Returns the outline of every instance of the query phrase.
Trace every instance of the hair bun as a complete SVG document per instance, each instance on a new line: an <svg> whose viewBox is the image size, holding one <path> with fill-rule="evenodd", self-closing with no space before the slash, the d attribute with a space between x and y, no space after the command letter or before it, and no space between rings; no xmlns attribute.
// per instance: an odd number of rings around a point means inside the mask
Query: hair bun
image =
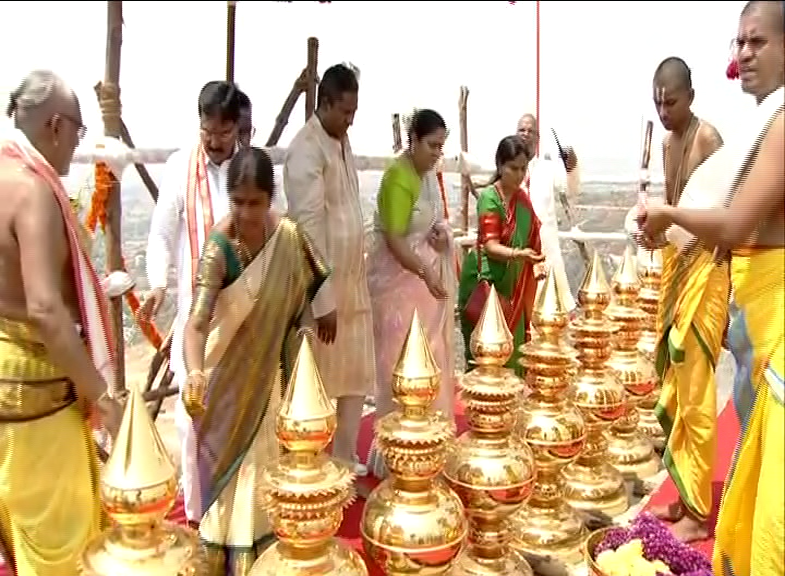
<svg viewBox="0 0 785 576"><path fill-rule="evenodd" d="M9 96L9 101L6 110L6 115L8 118L12 118L17 109L18 103L18 99L19 95L18 90L13 92Z"/></svg>

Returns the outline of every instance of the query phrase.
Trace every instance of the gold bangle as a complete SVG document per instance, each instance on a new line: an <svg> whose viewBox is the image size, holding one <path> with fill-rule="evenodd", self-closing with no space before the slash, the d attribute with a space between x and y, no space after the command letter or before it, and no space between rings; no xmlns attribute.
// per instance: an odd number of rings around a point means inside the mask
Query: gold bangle
<svg viewBox="0 0 785 576"><path fill-rule="evenodd" d="M198 376L205 377L205 374L203 370L199 370L195 369L196 370L191 370L187 375L187 379L192 377L193 376Z"/></svg>

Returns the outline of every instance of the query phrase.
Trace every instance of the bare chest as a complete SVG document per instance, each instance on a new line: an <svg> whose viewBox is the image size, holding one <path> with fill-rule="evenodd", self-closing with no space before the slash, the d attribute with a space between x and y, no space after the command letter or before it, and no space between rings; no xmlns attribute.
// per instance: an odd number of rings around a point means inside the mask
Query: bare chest
<svg viewBox="0 0 785 576"><path fill-rule="evenodd" d="M689 178L702 161L698 147L679 139L672 139L665 147L664 163L666 199L669 204L674 205L678 202Z"/></svg>

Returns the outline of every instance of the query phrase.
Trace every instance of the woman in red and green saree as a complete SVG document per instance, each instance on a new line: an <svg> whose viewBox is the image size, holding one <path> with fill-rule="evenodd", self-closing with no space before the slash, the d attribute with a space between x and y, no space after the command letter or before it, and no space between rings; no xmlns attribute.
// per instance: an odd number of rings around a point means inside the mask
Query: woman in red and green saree
<svg viewBox="0 0 785 576"><path fill-rule="evenodd" d="M233 157L227 173L230 215L215 226L205 243L198 270L192 308L184 331L184 357L187 370L183 402L194 423L203 515L198 529L208 558L207 576L246 576L272 530L266 510L258 503L258 488L265 468L277 465L279 449L275 431L276 418L283 390L282 359L289 334L329 271L316 254L308 238L295 223L270 211L274 187L273 165L265 152L259 148L243 148Z"/></svg>
<svg viewBox="0 0 785 576"><path fill-rule="evenodd" d="M533 209L524 181L530 159L524 142L517 136L508 136L500 141L496 153L496 174L491 184L480 192L477 202L478 222L478 249L469 252L464 260L459 287L458 302L467 363L472 360L469 345L470 337L484 306L491 285L495 286L504 310L508 325L514 337L514 353L507 365L521 375L522 368L517 361L519 357L518 347L528 339L528 330L538 283L544 272L540 241L540 222Z"/></svg>

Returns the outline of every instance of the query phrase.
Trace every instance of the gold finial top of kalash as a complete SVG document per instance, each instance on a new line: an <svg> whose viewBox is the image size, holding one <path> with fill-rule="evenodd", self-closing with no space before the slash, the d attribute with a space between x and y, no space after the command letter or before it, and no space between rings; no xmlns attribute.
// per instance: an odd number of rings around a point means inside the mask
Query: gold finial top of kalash
<svg viewBox="0 0 785 576"><path fill-rule="evenodd" d="M367 555L387 574L423 574L438 575L447 573L460 549L466 534L466 521L463 507L458 496L436 477L442 472L448 447L455 434L455 424L442 413L431 408L441 386L441 372L432 354L416 309L402 351L393 370L391 385L397 408L377 421L375 425L376 441L390 475L371 492L365 503L360 529Z"/></svg>
<svg viewBox="0 0 785 576"><path fill-rule="evenodd" d="M508 525L508 517L521 507L531 495L535 476L534 458L528 445L511 435L515 425L521 394L524 388L523 381L505 366L513 352L514 340L505 320L495 287L491 287L485 306L470 339L470 345L477 367L462 376L461 383L462 395L469 430L460 436L449 452L443 476L463 501L470 524L467 546L453 570L453 576L467 576L481 574L532 574L528 565L511 554L509 547L511 536Z"/></svg>
<svg viewBox="0 0 785 576"><path fill-rule="evenodd" d="M605 316L604 312L611 300L611 290L600 259L599 252L595 250L588 270L578 291L578 300L581 309L579 315L570 325L570 330L581 366L574 384L572 399L575 405L584 410L584 418L592 416L607 422L615 421L623 412L625 398L623 386L616 378L607 374L606 363L612 354L612 340L619 327Z"/></svg>
<svg viewBox="0 0 785 576"><path fill-rule="evenodd" d="M611 359L615 369L620 373L627 392L634 397L640 397L648 394L654 389L656 382L653 368L650 361L638 357L638 347L643 325L647 318L646 313L639 308L638 298L641 287L633 248L627 246L622 261L611 281L612 301L605 311L605 315L618 326L618 331L614 336L615 350Z"/></svg>
<svg viewBox="0 0 785 576"><path fill-rule="evenodd" d="M569 323L569 311L565 308L554 270L550 269L534 304L531 323L536 336L520 348L522 353L521 364L532 373L533 379L530 385L533 395L548 401L562 400L577 369L577 351L565 342L564 336ZM586 433L571 433L570 435L580 446ZM583 425L581 420L580 424L581 430Z"/></svg>
<svg viewBox="0 0 785 576"><path fill-rule="evenodd" d="M276 433L281 446L286 450L277 467L265 471L261 498L269 513L278 542L266 549L253 565L249 576L295 576L307 574L354 576L367 576L367 570L363 561L356 551L341 544L333 537L343 521L343 510L354 498L354 475L348 467L330 458L324 451L332 440L337 424L336 411L326 393L315 362L308 336L304 335L276 423Z"/></svg>
<svg viewBox="0 0 785 576"><path fill-rule="evenodd" d="M114 524L88 544L82 557L82 571L87 576L195 576L202 573L200 550L197 534L188 528L164 521L173 506L177 493L176 471L138 389L134 387L130 392L113 450L103 470L101 481L101 496L105 510Z"/></svg>
<svg viewBox="0 0 785 576"><path fill-rule="evenodd" d="M662 253L660 249L652 250L640 248L637 252L637 266L641 287L638 296L638 303L641 309L647 314L643 323L641 336L638 346L639 350L649 359L654 359L657 342L657 320L659 305L661 277L662 271Z"/></svg>
<svg viewBox="0 0 785 576"><path fill-rule="evenodd" d="M645 314L639 309L637 301L641 287L638 275L636 260L632 248L628 246L625 250L620 264L611 280L611 291L612 297L610 305L606 308L605 313L611 320L619 324L619 329L615 339L619 347L625 349L634 349L640 336L640 330L641 324L645 318Z"/></svg>

